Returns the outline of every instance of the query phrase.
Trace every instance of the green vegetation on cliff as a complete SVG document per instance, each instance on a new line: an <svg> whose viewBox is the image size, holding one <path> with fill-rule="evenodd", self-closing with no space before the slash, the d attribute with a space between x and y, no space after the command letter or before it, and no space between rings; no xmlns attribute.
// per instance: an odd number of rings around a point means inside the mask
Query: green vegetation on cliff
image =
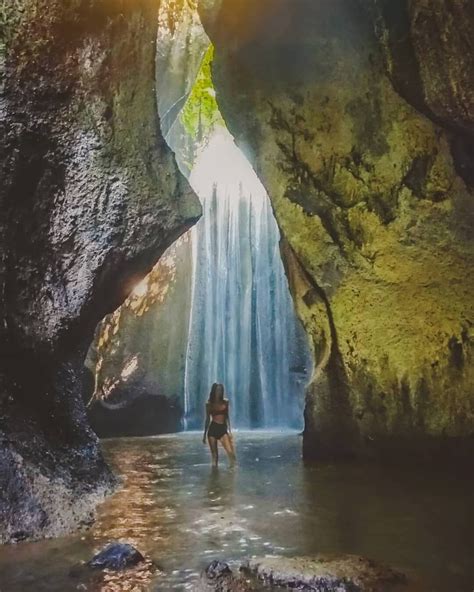
<svg viewBox="0 0 474 592"><path fill-rule="evenodd" d="M214 54L214 46L210 45L204 57L193 88L183 109L180 115L183 126L189 136L193 138L198 146L209 137L213 129L219 126L225 127L224 121L220 113L216 98L212 77L212 65Z"/></svg>

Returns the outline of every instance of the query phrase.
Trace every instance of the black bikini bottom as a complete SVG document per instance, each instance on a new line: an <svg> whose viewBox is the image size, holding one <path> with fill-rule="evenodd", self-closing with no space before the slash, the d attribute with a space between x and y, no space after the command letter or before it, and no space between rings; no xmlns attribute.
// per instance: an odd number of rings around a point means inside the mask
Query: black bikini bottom
<svg viewBox="0 0 474 592"><path fill-rule="evenodd" d="M208 431L208 436L211 437L218 439L218 440L228 433L226 424L220 424L213 421L212 421L209 426Z"/></svg>

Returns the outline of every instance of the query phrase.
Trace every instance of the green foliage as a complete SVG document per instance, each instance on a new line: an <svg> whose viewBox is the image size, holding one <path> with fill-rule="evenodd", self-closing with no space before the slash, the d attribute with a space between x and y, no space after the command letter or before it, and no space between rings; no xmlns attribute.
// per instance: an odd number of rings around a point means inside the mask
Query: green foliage
<svg viewBox="0 0 474 592"><path fill-rule="evenodd" d="M214 53L214 47L210 45L204 57L193 88L181 112L180 116L181 122L187 134L193 139L194 143L198 146L205 142L215 128L220 126L225 127L225 123L219 111L212 79L212 74L211 70Z"/></svg>

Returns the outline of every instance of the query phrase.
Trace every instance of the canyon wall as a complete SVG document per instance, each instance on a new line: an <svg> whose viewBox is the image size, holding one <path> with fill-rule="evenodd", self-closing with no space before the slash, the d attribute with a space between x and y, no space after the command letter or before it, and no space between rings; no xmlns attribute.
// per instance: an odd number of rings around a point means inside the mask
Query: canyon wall
<svg viewBox="0 0 474 592"><path fill-rule="evenodd" d="M97 328L94 342L88 354L87 365L95 376L94 381L89 378L88 413L93 428L99 436L143 435L182 430L182 421L186 356L192 281L192 248L190 234L186 234L166 252L160 261L118 310L107 316ZM186 129L182 122L182 115L192 94L209 42L204 32L194 3L187 0L161 0L156 20L157 32L155 71L155 91L161 131L173 153L179 168L187 178L193 164L198 143L194 130Z"/></svg>
<svg viewBox="0 0 474 592"><path fill-rule="evenodd" d="M201 216L199 202L177 169L173 155L160 135L154 86L157 12L160 4L154 0L72 0L13 0L0 8L0 155L2 183L0 197L0 542L59 534L90 520L95 503L114 482L102 459L95 434L89 429L83 401L82 384L83 362L97 322L124 300L133 287L153 266L166 248Z"/></svg>
<svg viewBox="0 0 474 592"><path fill-rule="evenodd" d="M473 273L473 65L472 30L474 23L473 6L469 1L419 0L397 2L370 0L201 0L199 7L204 26L215 47L213 74L219 106L232 134L251 161L270 196L283 237L282 251L298 312L314 344L316 369L308 391L305 415L304 452L307 458L364 455L406 459L420 456L439 458L443 453L469 456L473 452L474 414L474 379L472 365Z"/></svg>

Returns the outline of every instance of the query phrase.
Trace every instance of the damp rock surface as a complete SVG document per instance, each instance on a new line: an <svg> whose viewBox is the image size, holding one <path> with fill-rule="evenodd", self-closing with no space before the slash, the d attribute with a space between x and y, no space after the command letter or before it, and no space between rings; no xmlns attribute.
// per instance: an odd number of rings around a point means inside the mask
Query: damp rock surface
<svg viewBox="0 0 474 592"><path fill-rule="evenodd" d="M232 570L227 562L213 561L203 573L201 584L203 590L226 592L246 592L270 590L296 590L310 592L389 592L415 590L409 583L405 575L388 567L362 557L350 555L332 556L319 555L315 557L290 557L272 556L250 559Z"/></svg>
<svg viewBox="0 0 474 592"><path fill-rule="evenodd" d="M182 413L179 401L171 400L165 396L143 392L138 388L138 393L125 392L124 402L115 404L97 400L91 405L88 414L93 429L101 437L116 437L147 436L182 431Z"/></svg>
<svg viewBox="0 0 474 592"><path fill-rule="evenodd" d="M187 339L191 294L192 258L190 233L188 232L172 245L142 282L135 288L119 309L106 316L96 329L94 341L89 349L86 361L90 376L88 392L86 397L88 414L93 430L101 437L106 437L150 435L179 431L182 426L182 403L180 395L184 392Z"/></svg>
<svg viewBox="0 0 474 592"><path fill-rule="evenodd" d="M213 77L221 112L232 134L251 160L269 194L283 238L282 252L297 310L314 345L315 371L308 392L305 416L304 451L306 458L382 456L404 461L416 457L438 461L447 455L469 463L474 449L474 380L472 359L473 273L474 254L472 166L472 52L469 48L473 18L471 2L400 2L336 0L264 1L201 0L199 8L206 30L215 45Z"/></svg>
<svg viewBox="0 0 474 592"><path fill-rule="evenodd" d="M151 0L127 2L15 0L2 9L0 49L0 316L0 542L62 534L91 521L96 503L115 484L87 420L82 391L83 363L97 323L123 301L136 283L150 270L167 247L198 219L201 210L197 199L182 176L159 131L154 78L157 3Z"/></svg>
<svg viewBox="0 0 474 592"><path fill-rule="evenodd" d="M109 544L92 558L88 563L89 567L96 569L104 569L121 570L138 564L139 563L145 561L143 556L133 545L126 543L122 543L114 542Z"/></svg>
<svg viewBox="0 0 474 592"><path fill-rule="evenodd" d="M407 581L404 575L385 566L380 565L368 559L356 556L319 556L314 558L308 557L289 558L285 557L273 557L250 559L243 567L243 571L254 575L261 581L270 586L274 585L286 587L287 589L310 590L317 592L387 592L398 589L402 590Z"/></svg>

